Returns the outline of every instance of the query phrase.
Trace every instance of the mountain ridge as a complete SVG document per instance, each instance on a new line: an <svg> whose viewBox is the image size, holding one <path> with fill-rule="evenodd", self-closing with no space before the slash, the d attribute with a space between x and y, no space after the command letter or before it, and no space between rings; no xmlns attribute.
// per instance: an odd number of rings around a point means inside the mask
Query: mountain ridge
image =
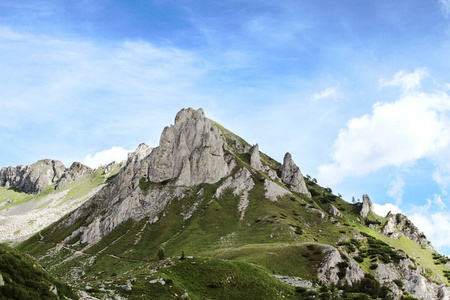
<svg viewBox="0 0 450 300"><path fill-rule="evenodd" d="M153 149L143 143L129 157L124 167L97 193L75 211L20 245L19 249L34 255L55 274L63 277L80 288L88 279L99 285L106 285L116 293L133 300L140 293L154 297L181 295L194 299L208 297L216 298L214 288L236 295L232 287L244 281L255 297L263 296L247 281L255 266L263 271L252 280L277 288L273 298L307 299L335 294L334 286L339 286L341 297L376 297L399 299L410 295L424 299L447 299L449 292L447 275L448 261L437 254L420 231L402 217L383 218L374 214L369 196L363 197L363 203L353 205L344 201L312 180L306 180L288 152L281 164L262 153L257 145L251 146L241 138L205 117L203 111L189 108L179 111L173 125L163 130L159 146ZM218 268L209 281L195 274L195 268L208 268L214 266ZM108 273L115 260L120 264L112 269L121 276L117 280L124 288L108 282L112 279ZM239 280L226 277L217 270L232 270L239 273ZM181 267L197 279L192 282L178 273ZM160 283L167 280L172 282L173 290ZM97 291L94 295L105 296L108 292ZM193 261L185 262L185 251ZM174 259L181 254L183 260ZM164 286L160 288L153 281ZM280 281L288 285L278 285Z"/></svg>

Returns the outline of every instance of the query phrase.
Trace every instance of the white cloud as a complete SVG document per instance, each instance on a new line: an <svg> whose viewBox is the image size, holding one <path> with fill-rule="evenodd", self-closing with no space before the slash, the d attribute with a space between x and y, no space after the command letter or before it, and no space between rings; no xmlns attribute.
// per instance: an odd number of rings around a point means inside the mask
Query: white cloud
<svg viewBox="0 0 450 300"><path fill-rule="evenodd" d="M413 73L408 73L404 70L400 71L394 75L394 77L391 81L387 81L383 79L380 80L380 87L393 86L401 86L405 92L411 91L420 88L421 84L421 81L425 78L429 76L428 71L424 68L416 69Z"/></svg>
<svg viewBox="0 0 450 300"><path fill-rule="evenodd" d="M408 217L426 236L428 240L430 240L435 247L450 247L450 239L448 238L450 235L450 214L447 212L438 212L431 214L427 214L423 213L416 213Z"/></svg>
<svg viewBox="0 0 450 300"><path fill-rule="evenodd" d="M402 213L402 210L396 205L389 203L382 205L375 203L373 203L374 212L380 216L384 217L385 216L390 212L394 214L401 213Z"/></svg>
<svg viewBox="0 0 450 300"><path fill-rule="evenodd" d="M108 164L114 161L119 162L126 160L130 151L125 149L121 147L113 147L110 149L106 150L95 153L94 155L88 154L83 161L83 164L85 164L92 168L96 168L102 165Z"/></svg>
<svg viewBox="0 0 450 300"><path fill-rule="evenodd" d="M446 154L450 149L450 97L444 92L427 93L419 92L405 94L398 100L391 103L379 102L372 106L372 113L348 120L346 128L340 130L339 134L334 144L334 150L332 154L333 163L319 166L319 180L329 185L336 184L348 176L359 176L368 174L387 166L402 166L415 163L419 158L428 158L438 165L438 169L443 174L450 174L450 165ZM418 84L409 79L402 84L407 91ZM408 74L398 75L398 81L402 83L402 78L412 78ZM450 175L442 180L450 184Z"/></svg>
<svg viewBox="0 0 450 300"><path fill-rule="evenodd" d="M313 100L318 100L328 98L336 98L337 94L337 90L336 87L330 87L318 93L314 93L313 98Z"/></svg>
<svg viewBox="0 0 450 300"><path fill-rule="evenodd" d="M400 205L402 201L403 193L404 195L404 190L403 188L405 184L404 180L399 176L397 174L397 177L390 182L389 185L389 189L387 192L388 195L395 200L396 205Z"/></svg>
<svg viewBox="0 0 450 300"><path fill-rule="evenodd" d="M441 8L445 17L448 17L450 14L450 0L439 0L440 4L441 4Z"/></svg>

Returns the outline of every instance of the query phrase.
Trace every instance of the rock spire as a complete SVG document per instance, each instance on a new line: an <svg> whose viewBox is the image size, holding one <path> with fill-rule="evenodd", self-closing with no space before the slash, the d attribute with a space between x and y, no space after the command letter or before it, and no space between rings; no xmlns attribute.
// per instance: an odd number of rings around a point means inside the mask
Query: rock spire
<svg viewBox="0 0 450 300"><path fill-rule="evenodd" d="M367 217L371 211L372 213L373 211L373 206L371 201L368 195L364 194L366 195L363 195L363 199L362 206L361 210L359 214L362 217Z"/></svg>
<svg viewBox="0 0 450 300"><path fill-rule="evenodd" d="M304 179L299 167L295 164L290 153L286 153L284 157L283 163L281 167L281 181L290 189L295 192L302 193L308 195L310 198L311 196L308 190Z"/></svg>
<svg viewBox="0 0 450 300"><path fill-rule="evenodd" d="M250 148L249 152L250 156L250 165L254 168L258 170L263 170L263 166L261 162L258 143L257 145L256 143L254 146Z"/></svg>

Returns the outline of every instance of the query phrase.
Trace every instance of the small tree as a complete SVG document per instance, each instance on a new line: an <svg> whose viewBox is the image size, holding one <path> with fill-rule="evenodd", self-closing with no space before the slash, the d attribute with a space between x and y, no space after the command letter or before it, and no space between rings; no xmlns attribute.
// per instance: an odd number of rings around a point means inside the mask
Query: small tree
<svg viewBox="0 0 450 300"><path fill-rule="evenodd" d="M165 257L164 251L163 249L159 249L158 253L157 254L157 259L159 260L163 260Z"/></svg>
<svg viewBox="0 0 450 300"><path fill-rule="evenodd" d="M355 204L356 202L355 198L354 197L353 195L352 199L352 203Z"/></svg>
<svg viewBox="0 0 450 300"><path fill-rule="evenodd" d="M180 258L180 260L184 260L185 258L185 254L183 250Z"/></svg>

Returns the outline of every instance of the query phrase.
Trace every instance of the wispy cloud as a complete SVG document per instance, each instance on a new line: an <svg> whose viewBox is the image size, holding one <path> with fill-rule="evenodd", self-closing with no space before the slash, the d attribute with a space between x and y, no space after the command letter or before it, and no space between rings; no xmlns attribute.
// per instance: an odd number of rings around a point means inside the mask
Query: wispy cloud
<svg viewBox="0 0 450 300"><path fill-rule="evenodd" d="M439 0L440 4L441 4L441 8L443 13L446 18L450 15L450 0Z"/></svg>
<svg viewBox="0 0 450 300"><path fill-rule="evenodd" d="M395 86L400 86L405 92L409 92L417 89L421 87L421 83L423 79L429 76L428 70L424 68L416 69L414 72L410 73L404 70L400 71L393 76L395 77L391 80L380 79L380 87Z"/></svg>
<svg viewBox="0 0 450 300"><path fill-rule="evenodd" d="M335 87L330 87L318 93L314 93L313 98L313 100L318 100L322 99L331 98L335 99L337 96L337 88Z"/></svg>
<svg viewBox="0 0 450 300"><path fill-rule="evenodd" d="M405 183L403 179L398 175L397 175L395 179L392 180L389 184L389 189L387 192L388 195L395 200L395 205L400 205L402 202L402 200L404 192L404 187Z"/></svg>
<svg viewBox="0 0 450 300"><path fill-rule="evenodd" d="M421 212L423 213L415 213L409 216L411 220L420 230L424 232L426 236L432 243L436 247L450 247L450 239L448 238L450 235L450 214L447 212L438 212L429 214Z"/></svg>

